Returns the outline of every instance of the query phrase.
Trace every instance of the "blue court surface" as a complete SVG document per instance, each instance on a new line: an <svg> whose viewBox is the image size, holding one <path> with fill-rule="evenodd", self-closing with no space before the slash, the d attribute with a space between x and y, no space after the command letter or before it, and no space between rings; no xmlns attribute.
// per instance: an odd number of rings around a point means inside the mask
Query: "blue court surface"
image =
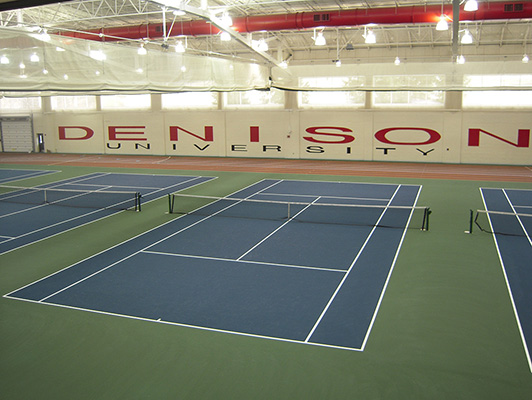
<svg viewBox="0 0 532 400"><path fill-rule="evenodd" d="M414 211L422 187L415 185L404 185L276 180L262 180L236 193L213 202L134 238L6 295L5 297L163 323L292 342L354 350L364 349ZM295 200L287 217L283 202ZM253 200L275 200L269 205ZM380 206L359 208L353 204ZM333 202L339 206L325 206Z"/></svg>
<svg viewBox="0 0 532 400"><path fill-rule="evenodd" d="M79 226L111 215L125 209L138 209L140 192L140 202L144 203L177 191L208 181L211 177L111 173L93 173L91 174L52 183L29 189L20 188L16 189L3 187L0 196L0 254L13 250Z"/></svg>
<svg viewBox="0 0 532 400"><path fill-rule="evenodd" d="M19 169L0 169L0 184L5 184L5 183L24 179L36 177L48 174L60 172L55 170L41 170Z"/></svg>
<svg viewBox="0 0 532 400"><path fill-rule="evenodd" d="M532 351L532 221L532 190L482 188L481 193L486 210L500 213L488 213L489 223L494 234L495 242L518 324L529 365L532 371L531 355Z"/></svg>

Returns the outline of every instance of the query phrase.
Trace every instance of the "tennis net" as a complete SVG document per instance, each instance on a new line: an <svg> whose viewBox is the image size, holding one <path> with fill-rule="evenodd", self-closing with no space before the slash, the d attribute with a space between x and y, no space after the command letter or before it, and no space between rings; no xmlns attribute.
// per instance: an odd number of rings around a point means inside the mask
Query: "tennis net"
<svg viewBox="0 0 532 400"><path fill-rule="evenodd" d="M527 232L527 225L529 231L532 226L532 214L482 210L470 210L469 227L468 233L472 233L474 229L477 229L484 232L513 236L526 236L531 234Z"/></svg>
<svg viewBox="0 0 532 400"><path fill-rule="evenodd" d="M72 207L99 209L128 210L141 211L141 195L137 192L107 191L97 191L70 189L35 187L23 187L4 185L0 185L0 202L39 205L46 205L44 204Z"/></svg>
<svg viewBox="0 0 532 400"><path fill-rule="evenodd" d="M401 206L365 205L342 203L335 204L317 201L311 202L263 200L259 199L203 196L175 193L168 196L169 214L182 214L199 216L259 219L281 221L305 222L309 223L366 226L373 226L402 229L406 227L424 230L429 230L429 217L431 210L427 207Z"/></svg>

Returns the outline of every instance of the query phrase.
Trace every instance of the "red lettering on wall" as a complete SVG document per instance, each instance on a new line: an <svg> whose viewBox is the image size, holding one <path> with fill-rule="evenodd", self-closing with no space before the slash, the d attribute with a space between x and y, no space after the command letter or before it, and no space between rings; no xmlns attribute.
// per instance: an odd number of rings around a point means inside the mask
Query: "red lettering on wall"
<svg viewBox="0 0 532 400"><path fill-rule="evenodd" d="M307 141L315 143L330 143L338 144L349 143L355 140L355 136L339 133L325 132L320 130L336 130L342 132L350 133L354 132L351 129L342 127L310 127L306 129L307 133L314 135L321 135L331 137L343 138L340 140L329 141L317 139L313 137L302 137Z"/></svg>
<svg viewBox="0 0 532 400"><path fill-rule="evenodd" d="M250 142L259 142L259 127L257 126L250 126Z"/></svg>
<svg viewBox="0 0 532 400"><path fill-rule="evenodd" d="M58 126L59 134L59 140L85 140L90 139L94 135L94 131L88 127L78 126ZM83 136L67 136L67 129L69 132L79 130L83 131ZM80 132L75 132L78 134Z"/></svg>
<svg viewBox="0 0 532 400"><path fill-rule="evenodd" d="M124 138L118 135L144 135L145 126L108 126L108 132L109 140L126 141L147 141L147 138L131 137L125 136ZM142 129L142 131L135 131L130 129L138 129L138 130Z"/></svg>
<svg viewBox="0 0 532 400"><path fill-rule="evenodd" d="M379 141L386 144L395 145L426 145L434 143L441 139L441 135L436 131L432 129L427 128L405 127L394 127L380 130L375 133L375 138ZM392 131L419 131L426 132L429 136L428 140L421 142L402 142L392 141L386 138L387 134Z"/></svg>
<svg viewBox="0 0 532 400"><path fill-rule="evenodd" d="M214 139L213 127L211 126L205 126L204 129L204 137L201 136L196 134L177 126L170 126L170 141L178 141L178 136L179 130L180 130L201 140L209 142L212 142Z"/></svg>
<svg viewBox="0 0 532 400"><path fill-rule="evenodd" d="M530 145L530 130L524 129L518 129L517 143L512 142L487 131L480 129L474 128L470 128L468 134L468 146L472 147L476 147L480 145L480 134L483 133L515 147L528 148Z"/></svg>

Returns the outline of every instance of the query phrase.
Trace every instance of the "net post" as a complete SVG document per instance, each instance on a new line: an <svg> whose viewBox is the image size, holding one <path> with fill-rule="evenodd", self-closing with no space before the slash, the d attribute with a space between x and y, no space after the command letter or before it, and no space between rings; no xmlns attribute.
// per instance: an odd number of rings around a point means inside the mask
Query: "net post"
<svg viewBox="0 0 532 400"><path fill-rule="evenodd" d="M290 219L291 217L291 213L290 204L292 203L288 202L287 207L287 219Z"/></svg>
<svg viewBox="0 0 532 400"><path fill-rule="evenodd" d="M425 231L429 231L429 223L430 217L429 217L432 212L429 207L425 207L423 215L422 227L421 230Z"/></svg>
<svg viewBox="0 0 532 400"><path fill-rule="evenodd" d="M464 233L472 234L473 233L474 217L474 212L471 208L470 210L469 220L469 230Z"/></svg>
<svg viewBox="0 0 532 400"><path fill-rule="evenodd" d="M135 198L136 206L135 208L137 212L140 212L141 210L141 193L139 192L137 192Z"/></svg>
<svg viewBox="0 0 532 400"><path fill-rule="evenodd" d="M173 214L174 213L175 197L176 197L174 194L170 193L168 195L168 212L169 214Z"/></svg>

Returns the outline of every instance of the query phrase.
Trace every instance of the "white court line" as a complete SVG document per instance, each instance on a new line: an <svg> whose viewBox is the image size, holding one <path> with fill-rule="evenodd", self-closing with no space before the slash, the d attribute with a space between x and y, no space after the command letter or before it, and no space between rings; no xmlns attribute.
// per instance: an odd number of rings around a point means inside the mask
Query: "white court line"
<svg viewBox="0 0 532 400"><path fill-rule="evenodd" d="M19 298L10 296L11 294L28 287L32 285L62 272L86 261L96 257L104 253L122 245L126 243L134 240L140 237L158 229L166 225L170 224L183 217L182 216L157 226L139 234L134 236L131 238L110 247L90 256L83 259L60 270L46 276L21 287L10 292L4 295L3 297L9 297L19 299ZM256 184L256 182L243 189L239 189L238 192L245 189ZM69 229L70 230L75 229L78 227ZM20 298L21 301L26 299ZM45 239L45 238L38 240L40 241ZM6 252L12 251L13 249ZM198 185L202 183L201 181ZM27 246L25 245L20 247ZM95 221L91 221L91 223Z"/></svg>
<svg viewBox="0 0 532 400"><path fill-rule="evenodd" d="M377 226L399 190L402 185L398 185L394 193L385 207L377 221L354 259L351 264L340 283L338 285L336 289L309 333L306 338L304 342L308 342L321 321L328 310L330 306L339 292L353 268L366 246L375 231Z"/></svg>
<svg viewBox="0 0 532 400"><path fill-rule="evenodd" d="M375 201L386 202L390 199L384 198L376 198L360 197L338 196L333 196L321 195L320 197L331 199L354 200L362 200ZM263 193L260 195L267 196L275 196L298 197L318 197L314 194L300 194L278 193Z"/></svg>
<svg viewBox="0 0 532 400"><path fill-rule="evenodd" d="M362 345L360 350L364 350L368 340L378 312L386 291L399 254L401 248L412 217L414 212L414 208L416 205L421 192L422 186L420 185L410 214L401 238L399 243L393 260L386 280L380 295L377 305L375 309L369 326L367 331Z"/></svg>
<svg viewBox="0 0 532 400"><path fill-rule="evenodd" d="M6 295L2 297L33 303L87 312L103 315L130 319L147 322L154 322L163 324L212 332L230 334L238 336L243 336L255 338L272 340L282 342L309 345L319 347L330 348L342 350L357 351L361 351L361 349L341 346L322 344L318 343L306 342L299 340L276 337L242 332L192 325L188 324L162 320L162 318L147 318L96 310L54 303L37 301L33 300Z"/></svg>
<svg viewBox="0 0 532 400"><path fill-rule="evenodd" d="M241 260L244 257L260 245L277 232L308 208L317 201L318 201L320 197L317 197L316 199L307 205L298 212L293 216L291 217L285 222L280 226L278 227L265 237L248 250L239 257L238 256L237 261Z"/></svg>
<svg viewBox="0 0 532 400"><path fill-rule="evenodd" d="M227 209L232 207L239 202L228 206L217 212L191 224L184 228L172 234L133 253L93 273L53 293L41 299L40 302L45 300L56 295L96 275L134 256L145 250L174 236L198 224ZM266 190L267 188L279 183L279 181L261 190Z"/></svg>
<svg viewBox="0 0 532 400"><path fill-rule="evenodd" d="M514 206L509 198L505 189L502 189L503 194L504 194L518 221L528 240L530 245L532 246L532 242L531 238L524 225L520 217L517 213L516 208L515 210Z"/></svg>
<svg viewBox="0 0 532 400"><path fill-rule="evenodd" d="M12 182L16 182L22 180L40 176L44 176L49 175L56 173L61 172L60 170L42 170L36 171L38 170L15 169L17 170L9 169L12 171L35 171L34 173L28 174L27 175L8 178L3 178L5 179L0 180L0 183Z"/></svg>
<svg viewBox="0 0 532 400"><path fill-rule="evenodd" d="M42 238L22 245L5 251L0 253L0 255L5 254L18 249L47 239L72 230L82 227L91 223L96 222L101 220L112 216L125 210L120 210L122 211L117 211L109 215L89 221L89 222L79 225L73 227ZM102 209L97 209L88 213L66 220L61 221L57 223L35 230L13 238L1 243L6 243L11 240L17 239L49 228L58 225L96 213L102 211ZM160 190L165 190L175 186L190 182L196 179L203 178L203 176L199 176L190 179L186 181L180 183ZM195 185L189 186L184 189L189 189L205 182L199 182ZM156 200L158 200L158 197L147 202L143 202L143 204L146 204ZM150 195L156 192L151 192Z"/></svg>
<svg viewBox="0 0 532 400"><path fill-rule="evenodd" d="M500 262L511 302L514 313L518 327L525 353L531 373L532 371L532 362L531 357L529 353L527 344L526 339L523 332L521 323L517 309L515 303L513 293L511 289L505 266L500 250L496 235L495 233L492 234ZM484 196L481 188L479 188L484 206L484 210L488 210ZM491 231L494 232L494 230L491 220L487 212L488 220L490 227Z"/></svg>
<svg viewBox="0 0 532 400"><path fill-rule="evenodd" d="M338 269L298 265L266 262L247 260L236 259L216 257L204 256L193 255L187 254L182 254L163 252L146 250L142 250L143 253L176 257L186 258L201 259L219 261L224 261L240 263L251 264L256 264L268 266L290 268L324 271L330 271L335 272L344 273L347 271L344 269Z"/></svg>
<svg viewBox="0 0 532 400"><path fill-rule="evenodd" d="M167 188L168 187L162 187L164 188L158 187L139 186L137 185L108 185L109 187L116 188L133 188L138 189L155 190L159 190ZM92 187L96 186L99 187L104 186L101 184L96 184L98 183L90 184L79 184L75 182L71 183L68 183L64 186L73 185Z"/></svg>

